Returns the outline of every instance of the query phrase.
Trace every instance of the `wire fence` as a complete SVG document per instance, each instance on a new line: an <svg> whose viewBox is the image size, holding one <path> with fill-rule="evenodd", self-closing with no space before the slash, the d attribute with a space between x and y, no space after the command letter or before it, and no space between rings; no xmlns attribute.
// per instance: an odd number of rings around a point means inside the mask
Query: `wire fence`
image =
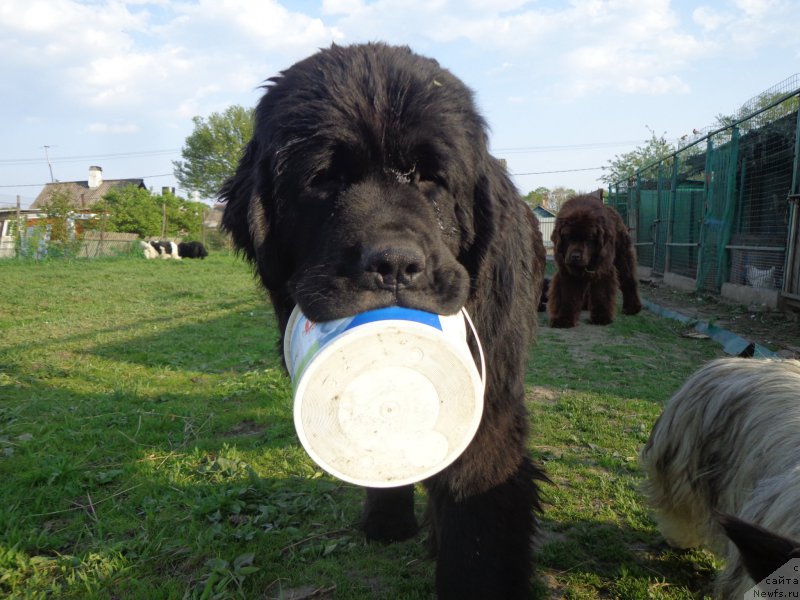
<svg viewBox="0 0 800 600"><path fill-rule="evenodd" d="M745 106L750 112L737 114L721 127L701 134L673 154L640 170L634 178L610 185L608 202L617 209L629 225L636 244L639 265L650 269L653 274L684 278L698 291L719 293L725 284L777 290L787 299L800 302L800 251L798 247L798 195L800 184L800 124L797 117L800 100L800 81L797 76L786 81L796 86L788 91L772 89Z"/></svg>
<svg viewBox="0 0 800 600"><path fill-rule="evenodd" d="M36 225L19 227L18 222L8 229L7 235L0 236L0 258L40 259L51 258L95 258L131 254L140 251L139 236L134 233L106 232L89 230L78 233L74 230L65 236L53 236L53 228L50 224L40 223Z"/></svg>

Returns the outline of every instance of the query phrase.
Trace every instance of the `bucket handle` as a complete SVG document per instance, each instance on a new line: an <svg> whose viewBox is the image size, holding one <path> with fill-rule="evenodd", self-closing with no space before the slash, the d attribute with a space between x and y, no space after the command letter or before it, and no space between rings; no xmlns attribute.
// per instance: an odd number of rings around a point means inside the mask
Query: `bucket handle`
<svg viewBox="0 0 800 600"><path fill-rule="evenodd" d="M476 328L471 319L466 309L462 307L461 311L472 332L474 338L478 348L481 369L480 375L482 386L482 391L485 392L486 380L486 373L485 358L481 343Z"/></svg>

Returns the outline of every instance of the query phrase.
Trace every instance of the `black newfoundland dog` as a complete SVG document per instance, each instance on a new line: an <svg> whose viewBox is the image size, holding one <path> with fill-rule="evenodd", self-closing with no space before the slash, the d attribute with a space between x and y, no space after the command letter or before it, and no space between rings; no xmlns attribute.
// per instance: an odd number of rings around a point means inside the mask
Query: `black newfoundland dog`
<svg viewBox="0 0 800 600"><path fill-rule="evenodd" d="M180 242L178 245L178 252L180 257L185 258L198 258L203 259L208 256L208 252L202 243L198 241L192 241L188 242Z"/></svg>
<svg viewBox="0 0 800 600"><path fill-rule="evenodd" d="M488 153L486 127L465 85L433 60L416 55L407 48L370 44L324 49L271 79L258 105L253 138L246 147L235 175L224 184L220 197L227 202L222 224L255 268L270 297L282 332L296 303L311 320L324 321L392 305L451 315L465 306L475 323L486 353L487 375L484 418L472 443L454 464L423 483L428 490L432 548L437 557L436 587L439 599L525 598L530 595L531 544L539 502L537 481L545 476L531 460L526 443L528 419L524 405L525 367L534 330L546 256L537 220L519 196L502 165ZM368 489L361 525L368 539L385 541L406 539L417 532L412 485L398 488Z"/></svg>

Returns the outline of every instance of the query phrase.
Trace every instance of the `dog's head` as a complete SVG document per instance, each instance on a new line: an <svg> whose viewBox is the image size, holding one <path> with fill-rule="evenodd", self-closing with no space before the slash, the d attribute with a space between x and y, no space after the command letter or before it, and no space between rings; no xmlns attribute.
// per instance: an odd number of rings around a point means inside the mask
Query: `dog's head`
<svg viewBox="0 0 800 600"><path fill-rule="evenodd" d="M502 169L486 150L485 124L475 109L471 92L455 77L432 60L413 54L408 48L369 44L343 47L335 45L296 64L271 80L256 109L253 139L247 145L235 175L222 186L221 197L227 204L222 224L255 267L279 310L297 303L311 320L328 320L379 307L397 305L451 315L464 305L482 256L491 245L495 178L488 175Z"/></svg>
<svg viewBox="0 0 800 600"><path fill-rule="evenodd" d="M603 205L594 195L580 195L572 198L563 204L558 214L551 237L554 248L554 257L559 267L574 275L591 274L608 267L613 257L613 225L609 220Z"/></svg>

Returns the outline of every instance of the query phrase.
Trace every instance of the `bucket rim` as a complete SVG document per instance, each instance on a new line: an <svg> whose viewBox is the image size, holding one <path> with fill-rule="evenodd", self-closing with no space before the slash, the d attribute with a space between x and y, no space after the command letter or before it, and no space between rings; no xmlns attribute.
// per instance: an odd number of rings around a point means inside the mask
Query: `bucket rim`
<svg viewBox="0 0 800 600"><path fill-rule="evenodd" d="M378 488L387 488L416 483L434 475L445 469L458 459L472 442L483 419L485 383L466 343L462 346L447 337L443 332L425 324L397 319L391 319L363 324L336 337L337 344L328 344L319 350L300 375L294 390L293 415L295 430L304 449L316 464L335 477L349 483L362 486ZM432 466L401 478L391 479L373 479L355 476L336 467L316 450L305 430L302 417L304 395L316 371L321 368L329 357L341 349L342 344L356 343L363 338L374 338L376 328L383 331L394 327L399 334L408 336L417 335L434 344L440 345L444 342L448 349L457 356L467 375L471 385L465 386L472 391L470 404L472 409L472 417L465 427L464 434L447 454L443 460Z"/></svg>

